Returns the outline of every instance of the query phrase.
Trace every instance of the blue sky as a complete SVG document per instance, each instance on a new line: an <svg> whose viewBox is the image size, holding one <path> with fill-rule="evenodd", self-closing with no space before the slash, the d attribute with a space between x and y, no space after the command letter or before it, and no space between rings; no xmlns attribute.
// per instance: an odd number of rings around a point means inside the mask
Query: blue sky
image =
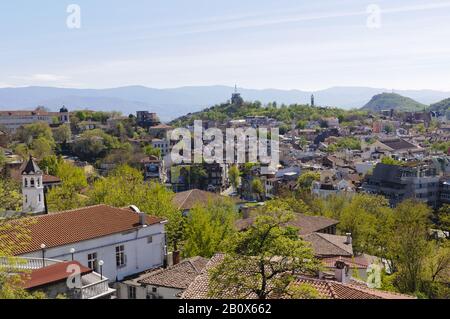
<svg viewBox="0 0 450 319"><path fill-rule="evenodd" d="M433 89L450 91L450 0L391 0L387 1L341 0L320 0L314 1L292 0L188 0L135 0L131 1L113 0L42 0L38 1L16 0L0 2L0 87L33 85L86 88L99 88L138 85L160 88L196 85L238 85L242 87L315 90L335 86L365 86L401 89ZM78 4L81 9L81 29L69 29L66 24L68 4ZM380 28L369 28L367 8L372 3L381 9Z"/></svg>

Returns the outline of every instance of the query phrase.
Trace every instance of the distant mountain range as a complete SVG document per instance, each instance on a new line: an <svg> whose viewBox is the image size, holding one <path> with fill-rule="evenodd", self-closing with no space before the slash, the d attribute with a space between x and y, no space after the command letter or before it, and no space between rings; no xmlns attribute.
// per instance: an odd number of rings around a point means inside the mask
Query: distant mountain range
<svg viewBox="0 0 450 319"><path fill-rule="evenodd" d="M0 110L23 109L32 109L41 105L57 111L63 104L71 110L80 109L90 109L102 111L120 111L125 114L134 113L138 110L148 110L158 113L163 121L167 121L188 113L199 111L206 108L229 100L234 91L234 87L222 86L197 86L166 89L157 89L140 86L130 86L108 89L75 89L44 87L0 88ZM310 103L311 93L315 96L316 105L341 107L347 109L364 107L376 95L390 91L386 89L359 87L334 87L327 89L313 92L309 91L269 89L260 90L252 89L238 89L243 98L248 101L258 100L264 103L275 101L279 104L306 104ZM405 91L397 90L393 92L417 101L418 103L427 105L441 101L450 97L450 92L427 90L411 90Z"/></svg>

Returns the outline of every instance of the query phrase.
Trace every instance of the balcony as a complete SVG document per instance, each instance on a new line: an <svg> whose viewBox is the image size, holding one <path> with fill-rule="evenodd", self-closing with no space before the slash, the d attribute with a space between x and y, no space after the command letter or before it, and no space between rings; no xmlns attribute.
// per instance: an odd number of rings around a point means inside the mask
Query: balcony
<svg viewBox="0 0 450 319"><path fill-rule="evenodd" d="M111 295L115 293L115 289L111 289L108 284L108 279L104 277L102 279L99 273L92 272L92 273L82 276L81 280L82 286L80 289L81 294L79 299L97 299L104 298Z"/></svg>
<svg viewBox="0 0 450 319"><path fill-rule="evenodd" d="M16 258L0 257L0 270L11 273L19 273L27 270L31 272L31 276L39 276L39 271L46 268L51 269L56 273L63 274L60 278L65 276L69 277L73 272L67 272L67 268L63 265L70 262L50 259L34 258ZM116 290L109 287L107 278L95 272L90 272L81 276L80 280L81 286L74 288L67 287L66 296L71 299L98 299L111 297L115 292ZM52 286L53 282L48 282L48 289L45 291L48 296L52 296ZM57 265L61 265L63 267L58 267Z"/></svg>

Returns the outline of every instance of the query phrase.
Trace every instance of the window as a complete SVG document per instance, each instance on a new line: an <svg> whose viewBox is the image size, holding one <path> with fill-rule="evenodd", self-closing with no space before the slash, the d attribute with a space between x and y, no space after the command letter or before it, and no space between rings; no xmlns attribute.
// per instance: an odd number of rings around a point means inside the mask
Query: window
<svg viewBox="0 0 450 319"><path fill-rule="evenodd" d="M38 201L41 202L41 194L39 194L38 197Z"/></svg>
<svg viewBox="0 0 450 319"><path fill-rule="evenodd" d="M153 293L157 293L157 288L156 287L152 287L152 291Z"/></svg>
<svg viewBox="0 0 450 319"><path fill-rule="evenodd" d="M97 253L90 253L92 254L88 254L88 268L93 269L91 270L97 271L98 265L97 257Z"/></svg>
<svg viewBox="0 0 450 319"><path fill-rule="evenodd" d="M126 264L125 248L124 245L122 245L116 247L116 266L119 267L124 267Z"/></svg>
<svg viewBox="0 0 450 319"><path fill-rule="evenodd" d="M147 243L149 244L153 242L153 236L148 236L147 239Z"/></svg>
<svg viewBox="0 0 450 319"><path fill-rule="evenodd" d="M128 286L128 299L136 299L136 287L132 286Z"/></svg>

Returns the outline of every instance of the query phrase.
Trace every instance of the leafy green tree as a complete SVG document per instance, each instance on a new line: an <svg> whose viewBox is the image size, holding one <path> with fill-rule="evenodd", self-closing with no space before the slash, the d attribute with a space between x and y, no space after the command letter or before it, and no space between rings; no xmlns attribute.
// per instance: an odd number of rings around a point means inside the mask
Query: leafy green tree
<svg viewBox="0 0 450 319"><path fill-rule="evenodd" d="M0 171L2 170L4 165L5 165L6 161L6 157L3 149L0 146Z"/></svg>
<svg viewBox="0 0 450 319"><path fill-rule="evenodd" d="M308 243L299 238L296 232L285 225L295 217L291 213L280 210L270 211L268 210L256 218L255 222L247 231L235 234L228 242L226 254L223 261L217 266L210 270L210 275L209 295L214 298L228 297L235 298L246 298L254 296L260 299L266 299L272 295L279 296L296 292L290 289L296 274L315 274L319 268L319 262L315 259L313 251Z"/></svg>
<svg viewBox="0 0 450 319"><path fill-rule="evenodd" d="M205 180L207 177L207 172L205 168L204 168L202 164L195 164L190 167L189 175L189 179L191 188L196 188L205 189L207 185L205 185Z"/></svg>
<svg viewBox="0 0 450 319"><path fill-rule="evenodd" d="M319 172L311 171L307 171L299 176L297 180L297 186L300 190L304 191L308 191L311 190L312 184L315 181L320 181L320 174Z"/></svg>
<svg viewBox="0 0 450 319"><path fill-rule="evenodd" d="M159 148L155 148L151 145L146 145L143 150L145 155L150 156L155 156L159 158L161 157L161 150Z"/></svg>
<svg viewBox="0 0 450 319"><path fill-rule="evenodd" d="M47 202L50 211L62 211L77 208L83 206L86 201L85 197L80 194L81 191L88 186L87 179L83 169L75 166L72 164L61 160L57 162L56 171L56 175L63 181L61 186L54 187L47 192Z"/></svg>
<svg viewBox="0 0 450 319"><path fill-rule="evenodd" d="M0 177L0 211L20 211L22 207L22 197L20 188L20 184L14 181L10 180L2 179ZM0 237L1 239L1 234Z"/></svg>
<svg viewBox="0 0 450 319"><path fill-rule="evenodd" d="M376 254L385 253L387 243L386 241L389 237L389 232L391 228L393 215L388 202L384 197L364 194L356 194L343 208L339 218L340 222L338 228L344 233L351 233L354 252L363 252Z"/></svg>
<svg viewBox="0 0 450 319"><path fill-rule="evenodd" d="M191 209L187 217L184 248L184 256L189 257L198 256L207 257L211 257L223 248L223 243L230 235L234 233L234 224L237 214L233 203L227 200L213 200L205 204L198 204Z"/></svg>
<svg viewBox="0 0 450 319"><path fill-rule="evenodd" d="M36 139L34 139L31 145L31 152L35 158L40 159L44 158L46 156L53 154L53 146L52 142L41 136Z"/></svg>
<svg viewBox="0 0 450 319"><path fill-rule="evenodd" d="M116 168L108 177L97 180L87 192L86 195L89 199L88 203L93 204L105 204L117 207L125 207L131 205L135 205L142 211L154 216L165 218L169 221L166 226L169 243L174 250L178 250L178 244L183 240L184 221L180 213L172 203L174 194L159 183L148 183L144 181L142 172L127 165L121 165Z"/></svg>
<svg viewBox="0 0 450 319"><path fill-rule="evenodd" d="M49 175L53 175L53 176L57 175L58 166L63 160L62 158L58 157L55 155L50 155L45 157L39 162L39 167L45 172L49 171L48 172Z"/></svg>
<svg viewBox="0 0 450 319"><path fill-rule="evenodd" d="M238 165L235 165L231 166L228 173L229 179L234 191L235 191L238 189L240 182L240 175L239 168L236 166Z"/></svg>
<svg viewBox="0 0 450 319"><path fill-rule="evenodd" d="M413 293L421 289L421 284L423 280L427 257L429 256L430 248L430 242L427 240L428 236L430 209L426 204L413 200L407 200L396 206L394 217L394 227L390 239L390 256L393 261L393 266L397 273L397 280L396 285L399 287L400 291Z"/></svg>
<svg viewBox="0 0 450 319"><path fill-rule="evenodd" d="M7 262L5 263L0 263L0 299L42 299L46 298L45 294L41 292L37 292L31 293L24 289L23 285L25 277L28 276L28 272L21 269L19 267L21 263L21 258L14 257L14 253L19 249L28 246L31 239L29 235L29 227L35 221L32 219L27 219L22 218L18 219L0 219L0 260Z"/></svg>
<svg viewBox="0 0 450 319"><path fill-rule="evenodd" d="M72 136L70 125L68 124L65 124L61 125L53 131L53 135L56 142L59 143L65 143L71 140L71 134Z"/></svg>
<svg viewBox="0 0 450 319"><path fill-rule="evenodd" d="M37 122L25 126L18 129L16 134L21 143L24 143L28 145L31 145L35 139L42 138L48 141L51 146L54 146L54 140L51 128L46 122Z"/></svg>
<svg viewBox="0 0 450 319"><path fill-rule="evenodd" d="M265 189L263 184L260 178L254 178L251 183L252 193L256 195L259 199L259 200L263 200L265 193Z"/></svg>
<svg viewBox="0 0 450 319"><path fill-rule="evenodd" d="M390 165L403 166L405 163L401 161L393 159L393 158L389 156L385 156L381 159L381 163L388 165Z"/></svg>

